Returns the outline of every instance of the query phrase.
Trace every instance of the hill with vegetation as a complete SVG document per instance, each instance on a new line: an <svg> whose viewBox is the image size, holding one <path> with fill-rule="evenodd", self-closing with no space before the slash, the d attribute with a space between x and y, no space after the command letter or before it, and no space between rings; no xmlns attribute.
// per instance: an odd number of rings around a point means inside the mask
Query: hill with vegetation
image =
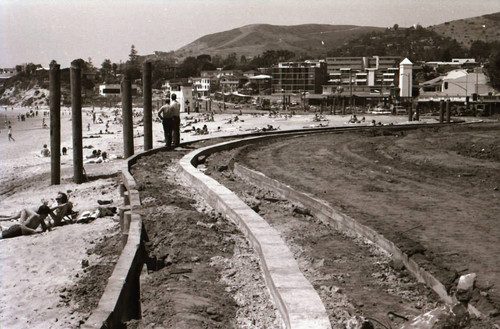
<svg viewBox="0 0 500 329"><path fill-rule="evenodd" d="M381 32L375 32L369 33L347 42L340 46L330 50L327 56L391 56L408 57L412 62L423 61L448 61L454 58L467 56L468 50L462 46L455 40L441 35L429 29L419 26L407 28L401 28L396 25L394 27L386 29Z"/></svg>
<svg viewBox="0 0 500 329"><path fill-rule="evenodd" d="M481 16L464 19L449 21L438 25L430 26L429 29L445 37L448 37L457 41L461 46L469 48L473 46L474 42L479 41L487 43L500 42L500 12Z"/></svg>
<svg viewBox="0 0 500 329"><path fill-rule="evenodd" d="M370 32L384 30L379 27L367 27L351 25L337 25L311 24L291 26L280 26L264 24L253 24L230 30L204 36L185 46L176 51L175 55L181 58L185 58L191 56L195 57L202 54L225 56L234 53L239 57L244 56L250 59L267 51L285 50L294 53L299 56L306 56L317 57L326 55L328 49L344 43L349 40L353 39Z"/></svg>

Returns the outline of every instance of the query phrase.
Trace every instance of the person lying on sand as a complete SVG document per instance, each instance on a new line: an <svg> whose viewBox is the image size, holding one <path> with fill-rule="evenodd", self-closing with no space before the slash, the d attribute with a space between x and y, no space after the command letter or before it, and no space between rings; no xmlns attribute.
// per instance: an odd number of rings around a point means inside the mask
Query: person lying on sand
<svg viewBox="0 0 500 329"><path fill-rule="evenodd" d="M36 229L40 226L42 227L42 231L46 231L51 229L45 224L45 219L49 214L52 215L53 213L51 209L47 205L47 201L42 201L42 205L37 208L35 207L34 209L26 208L22 210L14 216L4 219L5 220L14 220L18 219L19 222L0 232L0 239L10 238L25 235L29 235L37 233Z"/></svg>

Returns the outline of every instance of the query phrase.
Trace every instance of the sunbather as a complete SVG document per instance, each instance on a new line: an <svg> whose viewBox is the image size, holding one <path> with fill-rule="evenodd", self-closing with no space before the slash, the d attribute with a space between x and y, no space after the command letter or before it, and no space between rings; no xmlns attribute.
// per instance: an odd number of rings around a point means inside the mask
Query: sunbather
<svg viewBox="0 0 500 329"><path fill-rule="evenodd" d="M29 235L37 233L37 229L40 225L43 231L49 230L44 220L49 214L53 214L52 210L48 207L46 202L42 201L42 205L37 208L32 209L26 208L22 210L17 214L13 216L6 219L7 220L18 220L19 222L0 232L0 238L10 238L19 236L24 235Z"/></svg>
<svg viewBox="0 0 500 329"><path fill-rule="evenodd" d="M68 199L67 193L59 192L56 198L56 202L51 208L52 213L50 214L52 219L50 221L50 226L52 227L56 226L60 226L65 216L71 214L73 205Z"/></svg>

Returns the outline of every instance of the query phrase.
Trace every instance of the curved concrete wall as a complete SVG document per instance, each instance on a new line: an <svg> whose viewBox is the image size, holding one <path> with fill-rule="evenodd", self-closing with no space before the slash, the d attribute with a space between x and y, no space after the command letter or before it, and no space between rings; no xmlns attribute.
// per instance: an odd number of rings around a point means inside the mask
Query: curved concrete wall
<svg viewBox="0 0 500 329"><path fill-rule="evenodd" d="M257 138L249 139L223 143L213 146L206 147L192 152L183 157L180 162L180 175L193 188L204 197L211 206L234 222L247 237L260 257L266 283L287 327L295 329L324 328L332 328L322 301L308 280L302 274L291 252L282 240L277 231L273 228L261 217L242 201L231 191L216 181L197 170L194 165L198 157L253 141Z"/></svg>
<svg viewBox="0 0 500 329"><path fill-rule="evenodd" d="M236 163L234 172L244 179L254 184L266 187L282 197L293 202L299 202L311 210L312 214L318 218L327 225L332 226L338 230L356 234L369 240L390 254L396 260L400 261L417 280L424 283L435 291L446 304L456 304L456 299L448 294L444 285L431 274L419 266L416 262L411 259L392 242L373 229L358 222L354 219L337 211L323 200L319 200L305 193L298 192L289 186L266 176L262 173L250 169Z"/></svg>
<svg viewBox="0 0 500 329"><path fill-rule="evenodd" d="M130 169L141 157L165 150L165 148L158 148L137 154L127 159L125 165L121 170L122 180L121 193L124 199L124 206L120 211L120 225L123 247L119 258L96 309L81 327L85 329L96 328L103 328L110 329L123 327L122 323L131 319L137 319L141 317L140 293L140 286L139 279L146 256L144 247L145 233L141 217L136 211L141 206L140 197L135 180L130 173Z"/></svg>

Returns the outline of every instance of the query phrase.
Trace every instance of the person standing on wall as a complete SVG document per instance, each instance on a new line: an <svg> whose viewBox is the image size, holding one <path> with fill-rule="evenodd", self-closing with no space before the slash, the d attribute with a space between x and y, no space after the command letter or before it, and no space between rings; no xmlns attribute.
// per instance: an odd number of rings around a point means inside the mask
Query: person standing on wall
<svg viewBox="0 0 500 329"><path fill-rule="evenodd" d="M164 105L159 109L158 116L162 122L164 132L164 136L167 149L168 148L170 148L172 143L172 136L173 120L171 112L170 103L170 99L167 98Z"/></svg>
<svg viewBox="0 0 500 329"><path fill-rule="evenodd" d="M172 129L173 137L173 146L174 148L179 146L180 142L180 105L176 98L176 94L172 94L171 97L172 101L170 107L170 112L172 116L173 125Z"/></svg>

